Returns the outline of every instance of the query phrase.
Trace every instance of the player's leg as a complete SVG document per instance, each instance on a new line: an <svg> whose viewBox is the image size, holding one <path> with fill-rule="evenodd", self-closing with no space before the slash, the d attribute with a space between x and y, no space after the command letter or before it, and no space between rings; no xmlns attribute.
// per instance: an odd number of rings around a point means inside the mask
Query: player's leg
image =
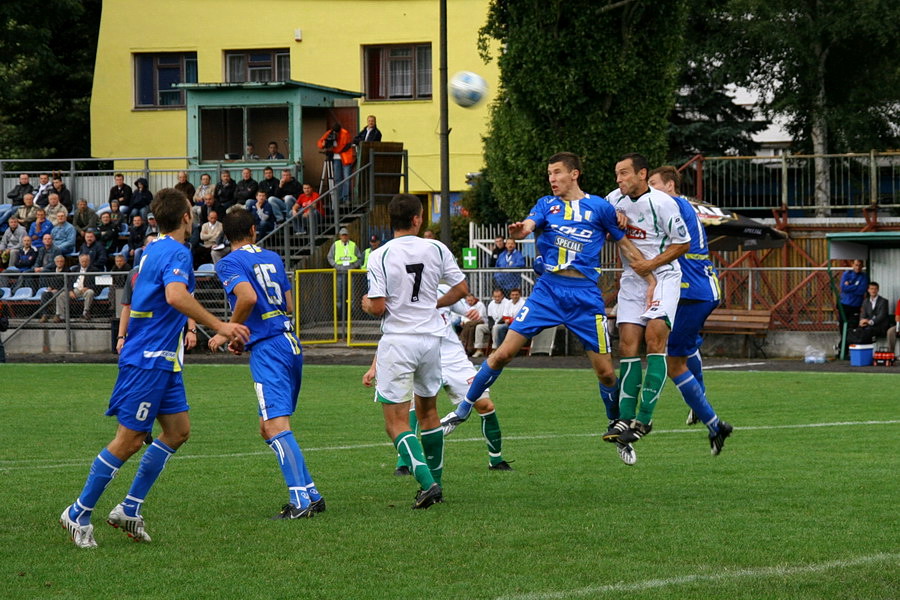
<svg viewBox="0 0 900 600"><path fill-rule="evenodd" d="M620 321L618 325L619 331L619 346L620 359L619 376L620 394L619 398L620 414L620 420L631 420L636 417L638 400L642 384L641 359L639 353L640 345L644 337L644 326L634 323Z"/></svg>
<svg viewBox="0 0 900 600"><path fill-rule="evenodd" d="M422 446L415 434L410 430L408 421L409 407L407 402L395 403L386 403L382 401L382 406L386 432L393 442L404 463L410 465L410 469L423 491L436 484L427 464Z"/></svg>
<svg viewBox="0 0 900 600"><path fill-rule="evenodd" d="M394 474L396 476L404 476L411 475L410 465L404 461L404 459L398 452L397 457L397 462ZM418 421L415 410L415 403L411 400L409 403L409 429L416 434L419 434Z"/></svg>
<svg viewBox="0 0 900 600"><path fill-rule="evenodd" d="M279 416L265 420L260 416L260 432L266 443L274 453L285 482L288 493L288 502L273 519L283 519L306 518L314 516L314 511L310 510L310 497L307 490L308 486L304 458L291 428L289 416Z"/></svg>
<svg viewBox="0 0 900 600"><path fill-rule="evenodd" d="M420 437L426 463L434 480L438 485L442 485L442 475L444 463L444 438L443 431L437 411L436 404L436 397L422 397L417 394L415 396L416 414L421 430Z"/></svg>

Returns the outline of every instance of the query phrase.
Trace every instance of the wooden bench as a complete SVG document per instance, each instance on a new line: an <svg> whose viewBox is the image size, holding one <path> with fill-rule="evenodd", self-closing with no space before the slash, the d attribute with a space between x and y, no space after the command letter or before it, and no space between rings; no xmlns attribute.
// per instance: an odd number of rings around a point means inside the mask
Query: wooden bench
<svg viewBox="0 0 900 600"><path fill-rule="evenodd" d="M752 341L754 348L766 358L764 348L768 331L771 323L771 311L765 310L731 309L718 308L712 312L706 321L701 331L704 334L745 335L745 348L749 357L746 340Z"/></svg>

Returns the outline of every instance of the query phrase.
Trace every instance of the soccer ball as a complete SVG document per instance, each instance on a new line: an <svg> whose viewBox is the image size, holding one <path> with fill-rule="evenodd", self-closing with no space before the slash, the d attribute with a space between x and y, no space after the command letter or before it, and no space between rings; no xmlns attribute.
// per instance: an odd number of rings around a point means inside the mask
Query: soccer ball
<svg viewBox="0 0 900 600"><path fill-rule="evenodd" d="M487 92L488 88L487 82L479 75L475 73L467 71L462 71L455 74L452 78L449 85L450 95L455 103L460 106L468 108L476 105L483 99Z"/></svg>

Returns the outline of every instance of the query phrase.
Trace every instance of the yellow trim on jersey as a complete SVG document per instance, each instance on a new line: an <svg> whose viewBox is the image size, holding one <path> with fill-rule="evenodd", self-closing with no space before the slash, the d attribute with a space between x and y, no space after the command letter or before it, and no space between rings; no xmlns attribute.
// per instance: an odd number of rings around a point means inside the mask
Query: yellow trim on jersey
<svg viewBox="0 0 900 600"><path fill-rule="evenodd" d="M285 332L283 335L288 339L291 344L294 355L302 354L302 349L301 349L299 341L296 336L289 332Z"/></svg>
<svg viewBox="0 0 900 600"><path fill-rule="evenodd" d="M595 317L595 324L597 333L598 349L598 354L608 354L610 351L608 344L607 330L605 325L607 318L605 315L597 314Z"/></svg>
<svg viewBox="0 0 900 600"><path fill-rule="evenodd" d="M688 253L682 256L687 259L692 260L708 260L710 255L706 254L694 254Z"/></svg>
<svg viewBox="0 0 900 600"><path fill-rule="evenodd" d="M265 313L262 314L261 317L264 320L278 316L281 316L286 314L281 310L274 310L276 311L272 311Z"/></svg>
<svg viewBox="0 0 900 600"><path fill-rule="evenodd" d="M153 318L153 311L138 311L130 310L130 318Z"/></svg>
<svg viewBox="0 0 900 600"><path fill-rule="evenodd" d="M564 207L564 220L573 220L573 211L572 207L571 202L566 200L562 200Z"/></svg>

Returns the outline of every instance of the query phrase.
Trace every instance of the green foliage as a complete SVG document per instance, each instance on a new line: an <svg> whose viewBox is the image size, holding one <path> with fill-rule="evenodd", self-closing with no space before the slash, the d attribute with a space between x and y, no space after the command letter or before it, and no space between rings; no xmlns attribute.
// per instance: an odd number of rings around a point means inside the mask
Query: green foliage
<svg viewBox="0 0 900 600"><path fill-rule="evenodd" d="M460 204L467 214L470 220L476 223L491 224L509 222L509 217L497 203L493 193L493 185L486 172L482 171L481 175L474 179L472 187L464 193Z"/></svg>
<svg viewBox="0 0 900 600"><path fill-rule="evenodd" d="M498 41L503 50L497 58L500 69L500 90L492 108L490 128L485 144L485 160L495 196L503 210L514 219L521 218L537 198L547 193L545 160L554 153L565 150L580 154L585 164L584 190L601 194L614 187L613 166L619 155L636 150L646 155L652 163L661 163L666 155L667 118L674 101L674 90L686 16L686 0L651 1L637 0L618 7L585 0L520 1L493 0L479 46L487 59L490 40Z"/></svg>

